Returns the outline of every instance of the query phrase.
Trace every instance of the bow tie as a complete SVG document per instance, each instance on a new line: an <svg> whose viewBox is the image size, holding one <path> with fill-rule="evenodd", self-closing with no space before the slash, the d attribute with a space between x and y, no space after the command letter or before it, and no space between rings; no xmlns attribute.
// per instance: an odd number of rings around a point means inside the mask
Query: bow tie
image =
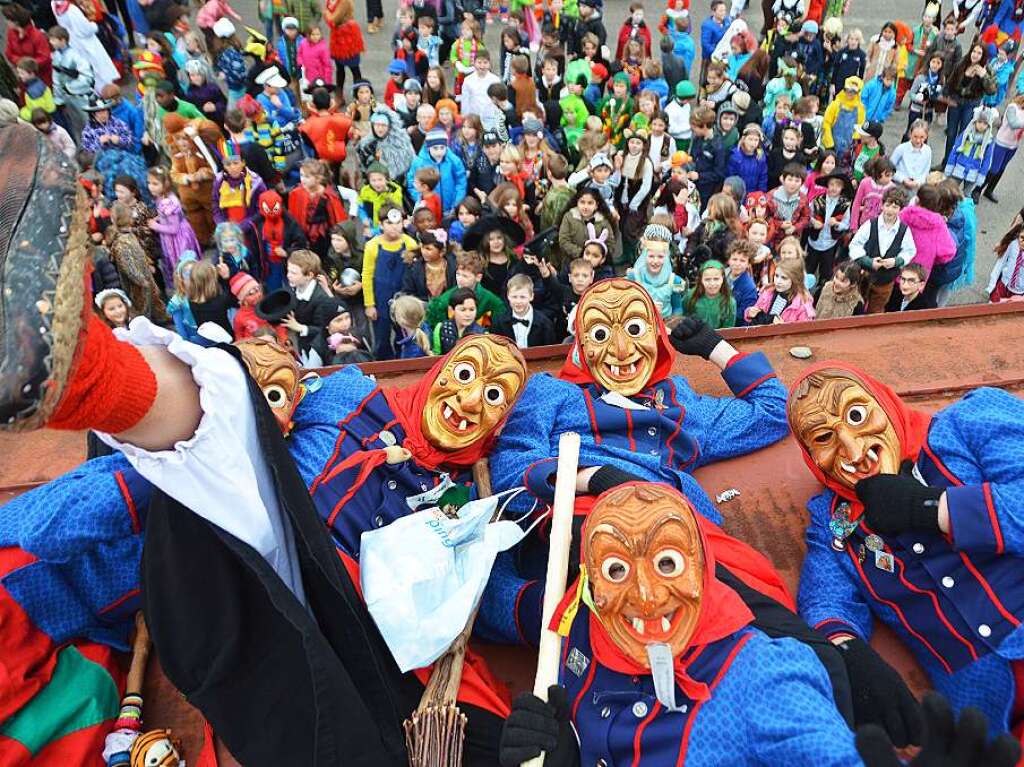
<svg viewBox="0 0 1024 767"><path fill-rule="evenodd" d="M511 321L515 324L517 323L529 327L530 323L527 318L521 318L513 317Z"/></svg>

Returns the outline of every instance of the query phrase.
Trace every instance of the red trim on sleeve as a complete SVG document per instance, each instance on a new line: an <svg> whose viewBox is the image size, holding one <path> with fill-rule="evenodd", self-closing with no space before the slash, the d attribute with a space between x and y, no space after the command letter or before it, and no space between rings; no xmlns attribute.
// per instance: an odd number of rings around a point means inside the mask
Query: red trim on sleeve
<svg viewBox="0 0 1024 767"><path fill-rule="evenodd" d="M627 437L630 451L635 452L636 448L635 440L633 434L633 419L630 410L626 409L624 411L627 427Z"/></svg>
<svg viewBox="0 0 1024 767"><path fill-rule="evenodd" d="M592 659L589 665L587 676L573 704L571 711L571 719L575 721L580 703L592 684L598 663L597 661ZM564 647L568 647L568 641L563 642Z"/></svg>
<svg viewBox="0 0 1024 767"><path fill-rule="evenodd" d="M112 611L121 605L140 594L140 588L135 588L99 610L99 614L104 614Z"/></svg>
<svg viewBox="0 0 1024 767"><path fill-rule="evenodd" d="M375 387L356 408L337 424L340 433L331 456L325 464L323 472L319 476L315 478L309 489L311 496L322 482L326 480L326 475L333 464L337 459L344 441L347 434L345 427L349 421L359 415L367 403L377 394L381 391L379 387Z"/></svg>
<svg viewBox="0 0 1024 767"><path fill-rule="evenodd" d="M735 395L738 399L743 397L765 381L777 377L774 371L757 379Z"/></svg>
<svg viewBox="0 0 1024 767"><path fill-rule="evenodd" d="M513 611L513 616L517 633L520 639L524 644L528 644L519 619L519 607L523 596L527 589L539 582L535 580L530 580L522 586L517 594L514 604Z"/></svg>
<svg viewBox="0 0 1024 767"><path fill-rule="evenodd" d="M730 367L735 363L751 355L746 352L738 352L727 362L724 369L728 369Z"/></svg>
<svg viewBox="0 0 1024 767"><path fill-rule="evenodd" d="M947 480L954 486L958 487L963 485L963 482L950 472L931 449L926 440L922 445L923 450Z"/></svg>
<svg viewBox="0 0 1024 767"><path fill-rule="evenodd" d="M967 555L963 552L957 552L964 564L981 586L989 598L999 611L1002 616L1016 627L1020 625L1020 622L1015 615L1006 609L995 593L991 586Z"/></svg>
<svg viewBox="0 0 1024 767"><path fill-rule="evenodd" d="M1004 554L1004 541L1003 537L996 513L991 493L991 484L985 481L982 485L983 496L996 543L996 554Z"/></svg>
<svg viewBox="0 0 1024 767"><path fill-rule="evenodd" d="M114 475L126 505L128 513L132 521L132 533L137 534L141 531L141 527L137 511L135 504L123 475L123 471L116 471Z"/></svg>

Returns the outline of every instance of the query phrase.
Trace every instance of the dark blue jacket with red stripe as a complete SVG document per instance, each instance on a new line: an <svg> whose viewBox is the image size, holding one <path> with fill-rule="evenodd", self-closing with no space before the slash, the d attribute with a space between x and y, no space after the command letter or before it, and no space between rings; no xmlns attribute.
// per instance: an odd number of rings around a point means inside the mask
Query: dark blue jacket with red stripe
<svg viewBox="0 0 1024 767"><path fill-rule="evenodd" d="M745 628L718 641L688 650L687 675L710 688L710 698L694 702L676 685L675 705L686 710L669 712L657 701L651 676L632 676L601 665L594 657L589 634L589 610L582 604L564 643L560 683L567 688L572 722L580 742L580 764L613 767L712 767L720 765L813 765L817 767L849 767L862 764L854 748L853 735L835 709L828 677L811 649L792 638L770 639L755 628Z"/></svg>
<svg viewBox="0 0 1024 767"><path fill-rule="evenodd" d="M829 490L809 501L808 554L803 567L798 598L799 610L808 623L831 635L849 633L869 639L873 613L901 636L938 688L958 710L969 705L981 708L996 728L1006 730L1016 691L1011 661L1024 659L1024 538L1024 402L1000 390L982 387L933 416L915 472L928 486L946 487L951 526L950 535L915 533L881 536L885 551L893 555L892 572L875 565L876 555L865 546L866 536L874 532L862 524L843 544L834 545L829 523L833 511L843 500Z"/></svg>
<svg viewBox="0 0 1024 767"><path fill-rule="evenodd" d="M559 436L569 430L581 434L580 466L614 465L646 481L664 482L678 488L706 518L721 525L721 515L690 473L699 466L754 451L782 439L788 432L785 390L764 354L757 353L735 356L721 375L735 396L719 397L697 394L683 376L670 376L630 398L631 408L622 406L622 398L601 398L605 391L596 384L577 385L546 374L533 374L506 423L490 461L493 484L499 490L525 485L534 495L549 502L553 497L552 477L555 470Z"/></svg>

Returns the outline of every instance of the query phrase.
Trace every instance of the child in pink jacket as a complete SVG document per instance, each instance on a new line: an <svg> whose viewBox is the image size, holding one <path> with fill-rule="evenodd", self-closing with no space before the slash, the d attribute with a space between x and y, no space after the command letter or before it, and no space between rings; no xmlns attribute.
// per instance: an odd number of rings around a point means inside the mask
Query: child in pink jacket
<svg viewBox="0 0 1024 767"><path fill-rule="evenodd" d="M317 79L322 79L328 86L333 85L333 77L334 71L328 44L319 27L313 26L299 45L297 55L297 63L302 69L303 80L310 83Z"/></svg>
<svg viewBox="0 0 1024 767"><path fill-rule="evenodd" d="M879 154L867 162L864 167L864 175L858 185L854 200L850 209L850 231L856 231L862 223L878 217L882 210L882 198L886 190L894 185L893 177L895 172L895 167L889 159L883 155Z"/></svg>
<svg viewBox="0 0 1024 767"><path fill-rule="evenodd" d="M918 190L916 203L903 209L900 215L901 221L906 224L912 235L917 250L912 262L922 265L928 277L936 265L944 264L952 260L956 253L956 245L948 228L946 218L939 211L943 208L944 196L939 187L933 184L923 184Z"/></svg>
<svg viewBox="0 0 1024 767"><path fill-rule="evenodd" d="M207 0L197 13L196 20L196 25L205 32L209 32L220 18L228 17L237 21L242 21L242 16L231 7L227 0Z"/></svg>
<svg viewBox="0 0 1024 767"><path fill-rule="evenodd" d="M755 304L746 310L745 318L750 325L780 324L813 320L816 315L812 297L806 287L806 280L804 266L801 259L787 258L778 262L772 284L761 291Z"/></svg>

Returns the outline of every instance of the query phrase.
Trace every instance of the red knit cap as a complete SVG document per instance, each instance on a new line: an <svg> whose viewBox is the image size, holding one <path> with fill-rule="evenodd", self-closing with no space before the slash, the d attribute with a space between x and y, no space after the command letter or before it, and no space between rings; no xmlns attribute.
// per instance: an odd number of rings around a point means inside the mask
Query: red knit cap
<svg viewBox="0 0 1024 767"><path fill-rule="evenodd" d="M253 285L259 286L257 282L252 276L245 272L240 271L230 278L229 285L230 289L235 298L240 300L241 296L247 289Z"/></svg>

